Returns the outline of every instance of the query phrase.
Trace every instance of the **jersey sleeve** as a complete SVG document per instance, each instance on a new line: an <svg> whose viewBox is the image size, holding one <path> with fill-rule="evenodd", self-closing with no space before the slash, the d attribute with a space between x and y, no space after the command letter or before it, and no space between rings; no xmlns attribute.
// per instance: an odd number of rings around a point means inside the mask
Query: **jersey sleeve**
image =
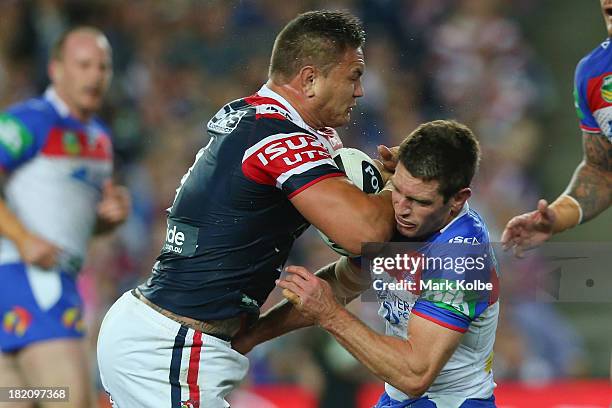
<svg viewBox="0 0 612 408"><path fill-rule="evenodd" d="M443 302L435 302L420 298L419 298L415 304L412 311L414 315L418 316L442 326L458 332L464 333L468 330L469 326L473 319L466 313L454 307Z"/></svg>
<svg viewBox="0 0 612 408"><path fill-rule="evenodd" d="M256 183L275 186L291 198L307 188L326 178L346 175L336 167L329 152L322 142L316 137L306 133L294 132L275 134L264 138L245 151L242 161L242 170L245 176Z"/></svg>
<svg viewBox="0 0 612 408"><path fill-rule="evenodd" d="M483 223L477 219L465 217L464 222L459 222L439 236L425 252L425 268L422 273L421 293L413 309L414 314L454 331L466 332L471 322L480 316L489 306L497 301L498 282L495 257Z"/></svg>
<svg viewBox="0 0 612 408"><path fill-rule="evenodd" d="M575 70L574 85L574 101L580 127L583 131L591 133L597 133L601 132L600 127L595 118L589 104L589 93L591 93L595 90L590 88L594 88L592 81L589 87L588 63L588 56L579 62ZM590 96L595 97L595 95Z"/></svg>
<svg viewBox="0 0 612 408"><path fill-rule="evenodd" d="M47 124L44 115L38 114L22 108L17 108L0 114L0 167L6 172L11 172L25 162L34 157L41 148L44 142L45 134L44 128Z"/></svg>

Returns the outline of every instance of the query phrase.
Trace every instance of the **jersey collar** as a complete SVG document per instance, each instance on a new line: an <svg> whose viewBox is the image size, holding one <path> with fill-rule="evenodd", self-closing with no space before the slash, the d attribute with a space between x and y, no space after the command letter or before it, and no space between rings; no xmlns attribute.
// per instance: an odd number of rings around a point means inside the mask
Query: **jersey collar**
<svg viewBox="0 0 612 408"><path fill-rule="evenodd" d="M60 115L61 117L65 118L70 116L70 112L68 107L66 103L61 99L54 88L55 87L50 86L46 90L44 94L44 98L49 102Z"/></svg>
<svg viewBox="0 0 612 408"><path fill-rule="evenodd" d="M283 97L279 94L272 90L264 84L257 93L259 95L263 97L268 97L276 100L285 106L290 116L290 120L300 127L304 129L310 130L312 132L317 133L317 130L313 128L305 122L294 107Z"/></svg>
<svg viewBox="0 0 612 408"><path fill-rule="evenodd" d="M453 219L444 227L440 230L440 233L444 233L450 226L463 216L469 212L469 205L467 201L466 201L463 206L459 214Z"/></svg>

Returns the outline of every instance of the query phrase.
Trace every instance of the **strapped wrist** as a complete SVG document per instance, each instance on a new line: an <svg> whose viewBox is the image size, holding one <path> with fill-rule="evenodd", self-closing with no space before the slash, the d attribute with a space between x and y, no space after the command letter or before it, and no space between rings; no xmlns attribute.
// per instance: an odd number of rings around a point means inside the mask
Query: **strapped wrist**
<svg viewBox="0 0 612 408"><path fill-rule="evenodd" d="M553 224L553 233L558 233L574 227L582 222L583 218L583 212L579 202L573 197L567 194L563 194L556 199L549 207L555 214L555 220Z"/></svg>
<svg viewBox="0 0 612 408"><path fill-rule="evenodd" d="M344 298L352 298L362 293L369 286L371 279L369 275L363 277L362 271L351 265L350 259L347 257L342 257L335 263L335 274L337 285L337 296Z"/></svg>

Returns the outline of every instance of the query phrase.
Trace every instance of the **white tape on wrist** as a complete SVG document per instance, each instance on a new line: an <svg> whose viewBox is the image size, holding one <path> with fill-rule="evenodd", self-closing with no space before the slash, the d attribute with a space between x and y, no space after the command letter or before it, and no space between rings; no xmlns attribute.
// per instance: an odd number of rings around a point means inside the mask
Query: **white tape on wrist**
<svg viewBox="0 0 612 408"><path fill-rule="evenodd" d="M579 217L577 225L579 225L582 223L583 219L583 211L581 206L577 199L570 195L566 194L564 194L563 197L567 197L568 198L577 206L579 213Z"/></svg>
<svg viewBox="0 0 612 408"><path fill-rule="evenodd" d="M349 298L357 295L367 288L370 282L370 276L362 276L361 271L355 272L351 266L348 257L342 257L336 262L335 273L337 283L338 295L342 297Z"/></svg>

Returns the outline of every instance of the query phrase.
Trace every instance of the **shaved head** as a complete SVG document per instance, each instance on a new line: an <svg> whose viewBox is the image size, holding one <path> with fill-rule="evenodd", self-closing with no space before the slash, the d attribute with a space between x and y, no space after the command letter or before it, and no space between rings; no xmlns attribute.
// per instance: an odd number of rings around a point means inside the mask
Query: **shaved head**
<svg viewBox="0 0 612 408"><path fill-rule="evenodd" d="M58 95L68 107L72 115L81 120L87 120L100 109L112 76L112 68L111 47L104 33L94 27L82 26L67 31L57 40L52 49L49 67L49 74L52 83Z"/></svg>
<svg viewBox="0 0 612 408"><path fill-rule="evenodd" d="M88 26L79 26L64 32L55 42L51 50L51 59L56 60L61 60L66 48L70 42L81 41L85 38L94 37L99 46L108 50L110 54L111 49L110 45L104 33L100 30L94 27Z"/></svg>

